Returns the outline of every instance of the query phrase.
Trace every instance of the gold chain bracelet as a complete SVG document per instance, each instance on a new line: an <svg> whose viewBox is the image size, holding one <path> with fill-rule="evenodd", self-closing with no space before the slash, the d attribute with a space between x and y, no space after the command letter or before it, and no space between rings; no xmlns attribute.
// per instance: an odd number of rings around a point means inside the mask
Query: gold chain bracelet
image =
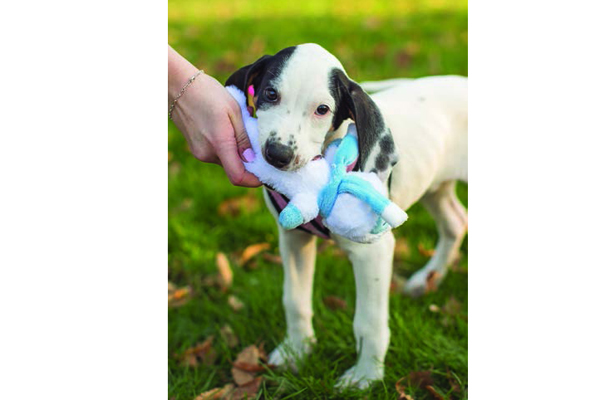
<svg viewBox="0 0 600 400"><path fill-rule="evenodd" d="M173 101L169 109L168 115L169 119L172 119L172 113L175 106L180 98L184 93L188 86L192 84L193 82L199 75L204 73L204 71L200 69L197 73L192 76L182 88L179 93Z"/></svg>

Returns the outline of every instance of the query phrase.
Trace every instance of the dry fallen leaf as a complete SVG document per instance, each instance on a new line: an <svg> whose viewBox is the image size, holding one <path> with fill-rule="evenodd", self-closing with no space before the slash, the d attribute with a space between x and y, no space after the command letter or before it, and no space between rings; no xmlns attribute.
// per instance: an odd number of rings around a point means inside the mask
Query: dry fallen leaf
<svg viewBox="0 0 600 400"><path fill-rule="evenodd" d="M229 348L231 348L235 347L239 344L239 340L229 325L225 325L220 329L220 333L223 339Z"/></svg>
<svg viewBox="0 0 600 400"><path fill-rule="evenodd" d="M426 371L414 371L410 372L408 376L407 375L408 381L412 386L416 386L424 390L428 386L433 385L433 379L431 376L431 371L424 370Z"/></svg>
<svg viewBox="0 0 600 400"><path fill-rule="evenodd" d="M345 310L347 307L347 302L344 300L336 296L331 295L324 298L324 303L329 309L334 310Z"/></svg>
<svg viewBox="0 0 600 400"><path fill-rule="evenodd" d="M264 351L263 344L259 347L252 345L247 347L240 352L235 360L231 371L235 384L228 384L222 388L216 388L203 393L194 400L205 400L214 399L231 400L254 399L261 386L263 377L255 375L259 372L264 371L264 367L259 363L266 360L266 355Z"/></svg>
<svg viewBox="0 0 600 400"><path fill-rule="evenodd" d="M394 255L397 257L401 258L410 256L410 248L406 239L401 237L396 240L396 242L394 250Z"/></svg>
<svg viewBox="0 0 600 400"><path fill-rule="evenodd" d="M204 342L197 344L197 345L186 350L184 352L180 357L182 361L183 365L194 367L198 365L200 361L206 365L212 365L216 358L216 354L212 346L213 336L209 336Z"/></svg>
<svg viewBox="0 0 600 400"><path fill-rule="evenodd" d="M254 345L251 345L242 350L238 355L233 364L232 370L231 370L234 381L237 385L242 386L247 384L253 381L256 373L265 369L259 363L261 354L258 347Z"/></svg>
<svg viewBox="0 0 600 400"><path fill-rule="evenodd" d="M262 380L261 376L255 378L250 382L246 384L235 389L231 394L230 398L228 399L232 400L253 399L256 395L261 386Z"/></svg>
<svg viewBox="0 0 600 400"><path fill-rule="evenodd" d="M219 252L216 257L216 261L218 272L218 282L221 289L224 293L231 286L233 279L233 273L230 266L229 262L227 258L223 253Z"/></svg>
<svg viewBox="0 0 600 400"><path fill-rule="evenodd" d="M422 243L418 243L418 250L421 255L425 257L431 257L435 254L435 250L433 249L427 249Z"/></svg>
<svg viewBox="0 0 600 400"><path fill-rule="evenodd" d="M446 377L453 391L459 393L461 392L461 387L455 376L453 374L451 370L447 366L446 371Z"/></svg>
<svg viewBox="0 0 600 400"><path fill-rule="evenodd" d="M243 196L238 197L225 200L219 205L218 210L218 214L221 216L230 216L234 217L240 214L241 210L243 210L247 212L251 212L257 209L259 204L255 196L250 192Z"/></svg>
<svg viewBox="0 0 600 400"><path fill-rule="evenodd" d="M244 265L251 259L263 251L267 250L271 247L269 243L260 243L254 244L249 246L245 248L241 256L240 261L240 265Z"/></svg>
<svg viewBox="0 0 600 400"><path fill-rule="evenodd" d="M403 377L396 382L395 387L399 395L398 400L413 400L412 396L409 395L405 393L406 387L401 384L405 377Z"/></svg>
<svg viewBox="0 0 600 400"><path fill-rule="evenodd" d="M234 384L228 384L221 388L215 388L201 394L194 399L197 400L212 400L225 399L229 399L231 394L234 389Z"/></svg>
<svg viewBox="0 0 600 400"><path fill-rule="evenodd" d="M229 295L227 300L230 307L236 312L242 309L244 306L243 302L233 295Z"/></svg>
<svg viewBox="0 0 600 400"><path fill-rule="evenodd" d="M191 298L191 287L187 286L180 288L169 282L168 289L168 307L178 307L183 305L187 303Z"/></svg>
<svg viewBox="0 0 600 400"><path fill-rule="evenodd" d="M259 359L265 363L267 362L268 358L267 352L266 351L264 347L265 343L263 342L261 342L258 347L259 353Z"/></svg>
<svg viewBox="0 0 600 400"><path fill-rule="evenodd" d="M241 362L254 365L258 365L261 357L261 353L259 348L255 345L250 345L242 350L238 355L235 362Z"/></svg>
<svg viewBox="0 0 600 400"><path fill-rule="evenodd" d="M441 311L439 310L441 310L439 306L435 304L430 304L429 309L432 312L437 313Z"/></svg>
<svg viewBox="0 0 600 400"><path fill-rule="evenodd" d="M245 371L236 367L235 367L231 370L234 382L238 385L244 385L250 382L254 379L254 373Z"/></svg>
<svg viewBox="0 0 600 400"><path fill-rule="evenodd" d="M433 386L429 385L428 385L426 386L425 387L425 391L426 390L432 395L435 400L445 400L443 396L436 391Z"/></svg>
<svg viewBox="0 0 600 400"><path fill-rule="evenodd" d="M265 261L276 264L282 264L282 260L281 256L265 252L262 256Z"/></svg>

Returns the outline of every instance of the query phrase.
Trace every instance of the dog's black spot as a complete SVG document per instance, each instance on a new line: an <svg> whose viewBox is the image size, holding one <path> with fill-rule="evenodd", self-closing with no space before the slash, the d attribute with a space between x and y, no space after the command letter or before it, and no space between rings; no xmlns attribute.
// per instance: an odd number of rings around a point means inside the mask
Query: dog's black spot
<svg viewBox="0 0 600 400"><path fill-rule="evenodd" d="M272 137L276 135L276 132L275 131L271 131L269 134L269 136L273 136Z"/></svg>
<svg viewBox="0 0 600 400"><path fill-rule="evenodd" d="M343 71L337 68L330 70L329 79L329 90L335 102L335 108L333 120L333 129L337 130L344 121L349 118L353 119L356 125L359 144L359 156L356 169L364 170L366 161L369 155L380 138L386 131L385 123L379 109L368 94L355 82L349 79Z"/></svg>
<svg viewBox="0 0 600 400"><path fill-rule="evenodd" d="M266 55L260 58L253 63L243 67L232 74L227 80L225 86L234 85L245 93L250 85L253 85L258 97L256 104L257 109L265 110L276 104L279 100L274 103L265 99L264 89L268 86L276 88L274 82L280 75L291 56L297 47L293 46L284 49L272 56Z"/></svg>
<svg viewBox="0 0 600 400"><path fill-rule="evenodd" d="M359 340L358 349L358 358L360 358L361 352L362 354L363 344L363 336L360 336Z"/></svg>
<svg viewBox="0 0 600 400"><path fill-rule="evenodd" d="M380 148L382 153L386 154L390 154L394 152L395 147L393 139L388 129L388 134L381 138L379 142Z"/></svg>
<svg viewBox="0 0 600 400"><path fill-rule="evenodd" d="M378 172L376 168L372 168L370 171L370 172L377 173Z"/></svg>
<svg viewBox="0 0 600 400"><path fill-rule="evenodd" d="M303 113L303 116L306 116L307 114L307 113L305 110Z"/></svg>
<svg viewBox="0 0 600 400"><path fill-rule="evenodd" d="M287 112L288 115L292 112L288 109Z"/></svg>
<svg viewBox="0 0 600 400"><path fill-rule="evenodd" d="M293 46L284 49L272 56L266 64L264 72L260 78L260 81L255 83L255 88L259 95L256 104L258 109L267 109L278 103L269 102L264 96L264 89L267 87L277 88L276 82L287 64L290 58L297 47ZM288 115L292 111L288 110Z"/></svg>
<svg viewBox="0 0 600 400"><path fill-rule="evenodd" d="M388 168L389 164L389 160L387 155L382 153L380 153L377 157L375 161L375 165L378 170L380 171L384 171Z"/></svg>

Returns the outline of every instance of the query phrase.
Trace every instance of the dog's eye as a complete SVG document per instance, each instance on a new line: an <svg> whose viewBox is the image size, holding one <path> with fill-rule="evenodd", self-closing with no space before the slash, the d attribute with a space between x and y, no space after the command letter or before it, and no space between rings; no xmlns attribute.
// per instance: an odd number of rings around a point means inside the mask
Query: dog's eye
<svg viewBox="0 0 600 400"><path fill-rule="evenodd" d="M264 94L267 100L270 101L276 101L278 97L278 95L276 90L272 88L267 88L264 90Z"/></svg>
<svg viewBox="0 0 600 400"><path fill-rule="evenodd" d="M329 107L325 105L319 105L316 110L315 113L318 115L325 115L329 111Z"/></svg>

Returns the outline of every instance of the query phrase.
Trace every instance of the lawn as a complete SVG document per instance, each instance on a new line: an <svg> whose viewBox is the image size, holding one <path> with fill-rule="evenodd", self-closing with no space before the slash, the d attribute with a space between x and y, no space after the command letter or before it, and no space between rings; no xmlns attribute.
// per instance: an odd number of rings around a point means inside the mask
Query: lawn
<svg viewBox="0 0 600 400"><path fill-rule="evenodd" d="M253 244L269 243L269 254L277 254L277 234L275 222L262 203L261 190L232 187L220 167L200 163L188 153L184 139L174 126L169 124L169 281L178 286L192 288L189 300L183 305L169 309L168 375L169 397L179 400L192 400L201 393L232 381L231 366L238 353L249 345L262 343L269 352L283 339L285 331L282 302L282 268L275 260L259 255L242 267L237 260L241 251ZM262 1L252 3L238 0L225 2L169 0L169 43L193 63L222 82L235 70L265 54L272 54L284 47L305 42L319 43L339 58L352 78L359 81L397 77L416 77L435 74L467 74L467 3L441 0L384 2L380 1L343 2L323 1ZM395 381L415 371L431 371L434 389L446 399L467 399L467 240L462 244L460 264L451 270L439 290L418 299L407 298L395 292L391 297L390 312L391 343L386 360L386 378L366 392L338 393L333 390L335 380L354 363L356 356L352 325L355 297L352 271L348 260L333 246L323 245L320 239L314 290L314 323L318 344L297 375L277 370L264 372L258 398L382 398L397 399ZM425 264L436 240L435 224L420 204L407 211L411 219L395 231L398 242L394 270L397 277L406 277ZM178 355L212 335L215 358L213 364L200 362L196 367L185 366ZM235 278L226 292L214 284L217 253L226 254ZM240 342L231 349L219 332L225 324L231 327ZM434 398L424 389L411 384L406 392L416 399ZM225 200L243 198L241 211L223 210ZM346 302L346 307L334 308L325 299L332 296ZM240 300L244 307L236 312L228 302L230 294ZM467 205L467 186L461 184L458 189L461 200Z"/></svg>

